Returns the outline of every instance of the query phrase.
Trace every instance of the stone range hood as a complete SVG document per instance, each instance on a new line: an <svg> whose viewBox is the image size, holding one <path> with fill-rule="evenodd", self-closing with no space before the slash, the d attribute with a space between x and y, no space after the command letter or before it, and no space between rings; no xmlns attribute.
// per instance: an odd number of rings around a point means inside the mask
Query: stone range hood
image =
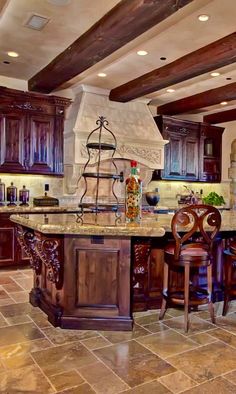
<svg viewBox="0 0 236 394"><path fill-rule="evenodd" d="M65 124L64 142L65 156L65 173L66 193L71 194L75 193L78 186L78 180L83 170L84 164L87 162L88 156L86 145L87 138L91 131L97 127L96 121L100 116L104 116L109 123L108 127L114 134L117 140L117 149L114 157L118 159L135 160L140 164L149 169L162 169L164 165L164 145L169 141L163 139L157 127L150 110L147 105L149 100L145 99L133 101L126 103L113 102L109 100L109 92L110 91L85 85L80 85L73 88L74 97L72 105L70 106ZM104 151L101 159L105 161L108 158L109 152ZM96 161L95 155L93 160Z"/></svg>

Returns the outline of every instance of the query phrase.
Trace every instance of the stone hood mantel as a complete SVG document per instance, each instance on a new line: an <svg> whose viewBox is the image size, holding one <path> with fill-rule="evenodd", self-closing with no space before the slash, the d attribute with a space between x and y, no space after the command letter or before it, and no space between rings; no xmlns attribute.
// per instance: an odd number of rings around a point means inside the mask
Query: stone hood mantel
<svg viewBox="0 0 236 394"><path fill-rule="evenodd" d="M67 181L67 189L68 193L74 193L77 186L77 181L82 169L88 158L86 146L87 138L91 131L96 128L96 121L100 116L104 116L109 123L108 127L114 134L117 140L117 148L114 158L119 159L135 160L150 169L162 169L164 164L164 145L169 141L163 140L154 120L148 105L149 100L142 99L125 103L114 102L109 100L109 92L110 91L85 85L80 85L73 88L74 98L73 103L70 107L65 126L65 174ZM109 152L104 151L102 156L102 160L108 159ZM95 155L92 162L96 162Z"/></svg>

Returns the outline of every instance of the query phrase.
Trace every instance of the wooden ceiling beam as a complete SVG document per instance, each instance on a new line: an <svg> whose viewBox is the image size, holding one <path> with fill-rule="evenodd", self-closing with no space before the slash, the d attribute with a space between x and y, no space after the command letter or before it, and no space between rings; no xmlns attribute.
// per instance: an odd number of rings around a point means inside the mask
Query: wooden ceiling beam
<svg viewBox="0 0 236 394"><path fill-rule="evenodd" d="M157 114L173 115L178 114L187 113L193 110L210 106L218 104L223 101L231 101L236 99L236 82L232 83L224 86L206 91L168 103L158 107L157 110Z"/></svg>
<svg viewBox="0 0 236 394"><path fill-rule="evenodd" d="M126 83L111 90L109 98L115 101L126 102L131 100L159 90L171 85L181 82L232 63L236 61L236 33L233 33L208 45L203 47L180 58L164 66L154 70Z"/></svg>
<svg viewBox="0 0 236 394"><path fill-rule="evenodd" d="M122 0L87 31L43 69L31 78L28 82L28 89L45 93L49 93L65 82L71 79L95 64L140 35L172 14L182 7L194 0Z"/></svg>
<svg viewBox="0 0 236 394"><path fill-rule="evenodd" d="M203 116L203 121L207 123L213 124L217 124L224 123L232 121L236 121L236 108L233 109L225 111L222 111Z"/></svg>

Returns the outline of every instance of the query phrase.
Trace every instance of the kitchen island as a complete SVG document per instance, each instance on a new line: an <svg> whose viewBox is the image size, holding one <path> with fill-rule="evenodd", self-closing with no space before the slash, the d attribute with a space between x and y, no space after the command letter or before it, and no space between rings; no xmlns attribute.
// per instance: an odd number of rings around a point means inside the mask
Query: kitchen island
<svg viewBox="0 0 236 394"><path fill-rule="evenodd" d="M77 214L21 215L12 215L10 219L18 225L18 239L22 247L30 258L32 267L34 271L34 287L30 294L30 302L44 310L52 324L63 328L113 330L131 330L133 322L132 313L135 302L136 310L141 310L143 299L148 307L158 307L161 296L162 279L163 247L165 242L171 235L171 220L174 215L166 214L157 215L153 214L144 215L141 225L136 226L125 224L123 217L120 222L113 213L102 213L97 214L84 214L83 224ZM234 236L236 232L236 211L223 211L222 216L222 225L221 229L224 236ZM222 281L222 268L217 260L215 270L218 283ZM150 302L148 301L146 281L149 287ZM216 254L221 250L217 243ZM223 242L220 237L219 243Z"/></svg>

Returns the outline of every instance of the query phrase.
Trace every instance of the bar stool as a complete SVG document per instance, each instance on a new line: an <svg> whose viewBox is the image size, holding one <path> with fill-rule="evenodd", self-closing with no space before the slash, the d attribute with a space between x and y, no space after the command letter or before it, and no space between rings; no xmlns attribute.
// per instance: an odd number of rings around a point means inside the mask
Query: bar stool
<svg viewBox="0 0 236 394"><path fill-rule="evenodd" d="M192 205L184 207L178 210L173 217L171 224L172 233L174 238L173 242L168 243L164 250L164 267L163 290L163 298L159 320L163 319L168 306L171 304L184 305L184 327L186 333L189 327L189 312L191 308L208 303L208 306L212 322L215 323L214 313L214 309L212 301L212 268L213 254L212 252L213 242L221 226L221 216L219 211L215 207L201 204L202 205ZM207 275L207 289L192 286L190 279L190 272L191 268L198 269L201 267L206 267ZM169 281L169 270L175 270L183 272L184 282L184 287L171 289Z"/></svg>
<svg viewBox="0 0 236 394"><path fill-rule="evenodd" d="M224 262L223 267L225 283L224 286L224 299L223 310L222 314L224 317L227 313L229 305L229 302L232 297L232 296L236 296L236 284L234 280L233 282L233 271L236 271L236 240L230 242L229 247L225 250L224 251Z"/></svg>

